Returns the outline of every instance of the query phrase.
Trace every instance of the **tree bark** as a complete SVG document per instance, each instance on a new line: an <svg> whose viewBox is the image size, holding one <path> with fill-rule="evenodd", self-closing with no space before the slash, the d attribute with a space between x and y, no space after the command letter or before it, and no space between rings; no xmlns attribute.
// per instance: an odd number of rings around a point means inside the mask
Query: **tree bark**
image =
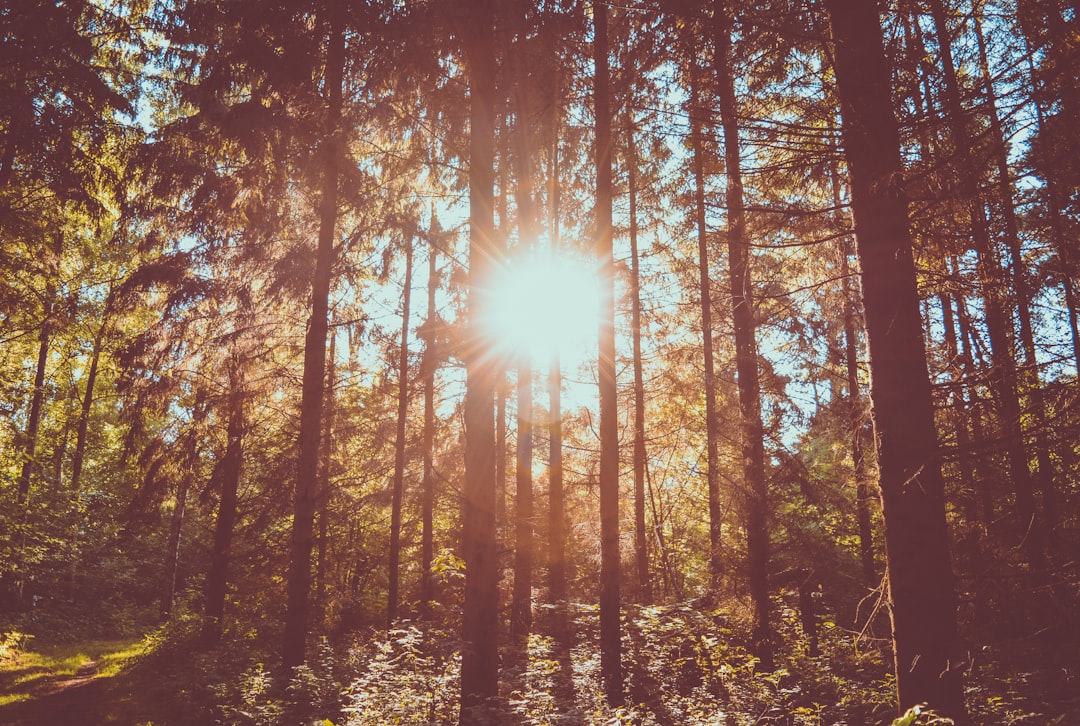
<svg viewBox="0 0 1080 726"><path fill-rule="evenodd" d="M211 564L205 587L205 602L202 636L204 643L216 644L221 638L228 581L228 570L237 512L238 491L243 469L243 439L245 424L242 386L238 382L238 371L232 371L228 401L227 447L221 466L221 491L211 556Z"/></svg>
<svg viewBox="0 0 1080 726"><path fill-rule="evenodd" d="M843 243L841 273L843 277L845 356L852 455L856 485L856 504L860 554L864 582L870 589L879 586L875 557L872 521L873 484L871 468L868 459L865 431L870 417L861 395L858 371L858 346L856 325L855 292L852 288L848 258L849 243L846 238Z"/></svg>
<svg viewBox="0 0 1080 726"><path fill-rule="evenodd" d="M746 236L745 206L741 173L738 107L735 93L731 54L733 23L723 0L716 3L716 34L717 50L715 62L718 85L718 102L724 138L724 153L727 181L727 241L740 412L745 509L751 597L754 605L754 635L755 651L767 668L772 664L774 634L771 627L768 576L769 557L768 482L765 469L764 430L762 420L753 283L750 268L750 246Z"/></svg>
<svg viewBox="0 0 1080 726"><path fill-rule="evenodd" d="M548 598L551 603L561 602L566 596L566 545L567 535L565 519L561 388L562 380L560 353L556 350L551 353L548 369L549 429L548 537L547 565L548 569ZM559 173L560 97L559 80L556 76L551 106L552 118L552 143L550 151L549 193L549 230L552 255L558 254L560 246L560 211L561 191Z"/></svg>
<svg viewBox="0 0 1080 726"><path fill-rule="evenodd" d="M495 513L496 504L494 400L498 365L487 349L479 318L490 303L486 283L497 255L494 218L495 78L494 25L495 3L490 0L478 0L469 6L464 30L465 58L469 79L470 103L469 182L470 219L469 224L469 263L466 317L469 331L464 352L466 370L465 423L465 480L462 505L462 550L466 568L462 633L461 698L460 724L478 724L485 721L482 711L485 702L497 695L499 670L497 643L498 603L498 561Z"/></svg>
<svg viewBox="0 0 1080 726"><path fill-rule="evenodd" d="M653 598L648 549L648 533L646 521L646 504L645 477L647 454L645 439L645 405L641 338L642 332L641 278L638 239L637 204L637 173L638 155L635 140L635 124L633 108L627 103L627 161L629 209L628 214L631 270L630 275L631 323L634 387L634 423L633 456L635 555L639 601L644 604L652 603Z"/></svg>
<svg viewBox="0 0 1080 726"><path fill-rule="evenodd" d="M159 604L159 619L166 621L173 611L183 523L185 516L188 493L192 483L198 472L198 444L199 428L204 416L203 394L201 389L196 392L196 396L191 415L191 424L188 434L183 467L184 474L179 480L175 497L176 503L174 507L166 546L165 559L162 570L161 593Z"/></svg>
<svg viewBox="0 0 1080 726"><path fill-rule="evenodd" d="M91 363L88 371L78 424L76 438L76 445L72 460L72 475L70 487L73 498L77 498L79 493L88 435L88 428L96 382L99 368L99 362L105 334L110 323L112 308L113 292L110 288L101 317L100 325L95 336L91 356Z"/></svg>
<svg viewBox="0 0 1080 726"><path fill-rule="evenodd" d="M49 347L53 325L52 315L54 306L55 284L51 279L47 286L44 316L38 338L39 343L30 405L28 413L26 429L23 435L22 462L17 487L19 505L25 504L30 491L32 474L36 468L36 450L38 434L41 422Z"/></svg>
<svg viewBox="0 0 1080 726"><path fill-rule="evenodd" d="M172 613L174 605L182 530L186 509L187 496L190 484L190 476L183 476L178 483L174 506L170 526L170 530L166 546L166 556L163 568L161 596L159 606L159 620L166 621Z"/></svg>
<svg viewBox="0 0 1080 726"><path fill-rule="evenodd" d="M325 79L327 94L326 136L323 147L323 174L319 214L320 219L311 297L312 310L305 341L297 472L287 591L287 605L283 649L283 663L289 669L304 664L307 634L309 629L312 564L311 558L314 541L314 516L319 497L318 484L319 445L323 410L323 393L328 325L328 305L334 257L340 158L343 148L340 128L344 61L344 6L334 5L330 12Z"/></svg>
<svg viewBox="0 0 1080 726"><path fill-rule="evenodd" d="M697 43L691 39L689 112L692 162L695 190L695 208L698 250L699 288L703 357L707 463L707 484L710 542L709 556L710 590L713 595L719 594L723 563L721 544L722 529L719 480L719 430L717 414L717 380L715 372L712 313L713 304L710 278L709 247L706 223L703 126L705 112L700 96L700 87Z"/></svg>
<svg viewBox="0 0 1080 726"><path fill-rule="evenodd" d="M835 48L835 68L843 119L843 136L850 175L853 216L863 280L863 295L872 377L871 391L879 442L879 466L883 505L899 709L925 703L943 715L963 720L965 715L961 677L963 665L957 646L956 607L945 513L944 488L935 429L932 396L926 361L907 206L899 187L902 174L899 134L890 96L890 73L884 54L881 24L876 4L855 0L826 0Z"/></svg>
<svg viewBox="0 0 1080 726"><path fill-rule="evenodd" d="M603 0L594 4L594 93L596 188L596 232L595 252L599 275L600 307L598 373L600 406L599 411L600 465L599 479L601 539L600 620L601 675L608 704L615 708L623 703L623 676L621 660L619 518L619 468L615 334L614 322L615 308L614 286L615 276L612 233L612 153L608 29L608 4Z"/></svg>
<svg viewBox="0 0 1080 726"><path fill-rule="evenodd" d="M398 362L398 395L395 449L395 465L391 496L391 517L389 555L387 629L392 628L398 616L400 551L402 507L406 458L406 421L408 410L408 337L413 267L413 241L409 238L405 243L405 278L403 294L403 307Z"/></svg>
<svg viewBox="0 0 1080 726"><path fill-rule="evenodd" d="M854 252L851 237L846 235L841 239L839 252L841 267L843 305L844 351L849 425L856 492L856 514L859 537L859 552L864 584L871 589L879 586L875 557L872 521L872 501L874 497L871 467L867 457L866 429L872 418L863 400L859 381L858 306L858 284L853 275L849 260ZM838 165L834 162L830 168L834 204L837 210L838 223L843 226L841 183Z"/></svg>
<svg viewBox="0 0 1080 726"><path fill-rule="evenodd" d="M533 439L532 425L533 407L531 362L526 352L521 357L517 369L517 429L518 435L516 468L514 581L512 595L510 631L512 636L519 637L526 635L530 632L532 620L531 604L533 559L533 496L532 485Z"/></svg>
<svg viewBox="0 0 1080 726"><path fill-rule="evenodd" d="M434 497L434 475L433 458L435 427L434 391L437 360L435 329L437 313L435 296L438 288L437 249L433 238L428 247L428 274L426 331L423 365L424 414L422 436L422 452L423 466L421 488L421 515L422 523L421 546L421 613L424 618L430 617L434 590L432 568L434 544L433 527ZM433 212L431 226L432 237L438 234L438 225Z"/></svg>
<svg viewBox="0 0 1080 726"><path fill-rule="evenodd" d="M530 630L532 622L531 608L534 546L533 463L533 421L532 359L528 351L520 351L517 356L517 451L515 477L515 517L514 577L511 607L510 632L513 637L525 636ZM532 107L528 75L523 65L523 49L516 45L511 54L515 81L512 99L515 118L512 130L516 178L515 192L518 216L519 251L524 254L535 246L539 233L533 190L533 152L531 123ZM515 17L522 39L527 30L524 16Z"/></svg>
<svg viewBox="0 0 1080 726"><path fill-rule="evenodd" d="M335 423L336 351L337 330L331 330L329 334L327 370L323 420L322 441L320 452L319 479L318 520L319 531L316 558L315 583L315 594L319 621L325 617L330 523L330 504L333 492L330 485L333 474L334 452L333 439Z"/></svg>

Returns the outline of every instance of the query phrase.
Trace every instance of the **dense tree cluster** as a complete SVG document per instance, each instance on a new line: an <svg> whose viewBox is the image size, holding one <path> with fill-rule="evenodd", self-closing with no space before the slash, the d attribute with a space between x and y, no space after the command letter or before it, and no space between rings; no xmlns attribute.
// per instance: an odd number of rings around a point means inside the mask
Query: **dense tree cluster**
<svg viewBox="0 0 1080 726"><path fill-rule="evenodd" d="M1050 644L1074 637L1078 610L1080 284L1080 6L1064 0L712 0L390 2L386 0L0 0L0 629L112 631L135 623L197 621L199 649L244 641L293 676L317 667L321 645L369 627L407 635L368 654L366 697L394 647L436 681L456 657L454 714L425 717L496 724L509 699L504 680L552 638L582 633L582 609L598 604L598 687L612 713L662 686L627 654L664 641L660 608L705 646L656 656L678 673L737 640L758 674L783 674L796 656L819 657L818 618L851 632L858 647L889 654L899 712L922 703L962 723L980 709L963 683L981 667L970 654L1006 640ZM491 325L503 275L561 257L588 271L599 303L589 350L535 348ZM557 310L567 282L554 272L525 297L540 312ZM703 676L712 698L731 689Z"/></svg>

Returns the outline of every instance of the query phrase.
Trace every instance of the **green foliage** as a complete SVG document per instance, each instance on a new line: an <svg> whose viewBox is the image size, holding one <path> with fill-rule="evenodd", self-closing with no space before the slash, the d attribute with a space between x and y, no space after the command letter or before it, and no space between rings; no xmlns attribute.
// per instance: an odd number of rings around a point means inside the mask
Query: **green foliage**
<svg viewBox="0 0 1080 726"><path fill-rule="evenodd" d="M337 716L341 709L344 689L343 671L345 663L340 663L326 638L320 638L307 662L303 665L294 669L286 689L290 718L305 723L312 723L317 721L319 717L330 715Z"/></svg>
<svg viewBox="0 0 1080 726"><path fill-rule="evenodd" d="M17 660L22 652L25 651L33 636L19 631L10 631L0 634L0 666L12 661Z"/></svg>
<svg viewBox="0 0 1080 726"><path fill-rule="evenodd" d="M248 724L255 726L272 726L281 723L286 709L285 702L274 695L274 680L262 663L257 663L242 673L239 680L238 695L239 704L233 705L226 703L219 704L220 712L227 723Z"/></svg>
<svg viewBox="0 0 1080 726"><path fill-rule="evenodd" d="M527 724L544 724L558 721L560 710L566 705L559 702L560 682L571 676L565 672L567 665L564 658L560 659L559 644L554 637L532 633L528 636L526 647L526 661L523 671L514 681L517 687L508 696L509 707L521 717L520 722Z"/></svg>
<svg viewBox="0 0 1080 726"><path fill-rule="evenodd" d="M347 705L343 710L350 726L379 726L385 724L419 725L433 723L453 723L457 721L460 659L460 654L450 649L455 644L446 633L422 630L413 624L378 634L354 650L352 658L360 667L361 673L345 691Z"/></svg>

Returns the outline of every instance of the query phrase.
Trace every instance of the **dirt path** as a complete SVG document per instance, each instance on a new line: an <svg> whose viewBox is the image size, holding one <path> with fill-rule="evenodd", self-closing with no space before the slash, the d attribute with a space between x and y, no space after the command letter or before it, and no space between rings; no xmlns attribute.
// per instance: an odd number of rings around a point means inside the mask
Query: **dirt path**
<svg viewBox="0 0 1080 726"><path fill-rule="evenodd" d="M82 665L75 674L68 676L44 676L31 683L28 689L29 698L0 707L0 726L30 726L39 724L45 726L89 726L98 724L121 723L108 715L110 696L108 687L110 679L97 675L97 660Z"/></svg>

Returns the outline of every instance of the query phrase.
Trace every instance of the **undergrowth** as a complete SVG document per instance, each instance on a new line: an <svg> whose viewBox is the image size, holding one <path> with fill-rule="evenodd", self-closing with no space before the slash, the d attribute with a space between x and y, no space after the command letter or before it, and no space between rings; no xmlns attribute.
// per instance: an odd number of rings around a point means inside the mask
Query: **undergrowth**
<svg viewBox="0 0 1080 726"><path fill-rule="evenodd" d="M883 641L870 641L823 618L816 649L810 648L801 620L778 599L778 651L774 668L766 670L750 650L750 620L742 613L687 604L624 609L622 654L626 699L621 707L608 706L601 685L597 607L571 602L538 607L532 634L519 640L502 639L500 697L485 707L489 723L537 726L569 724L663 726L728 725L852 726L942 724L948 722L919 706L896 719L890 657ZM70 674L92 660L101 674L116 675L114 693L138 700L138 724L187 724L360 726L450 724L458 722L461 645L454 622L400 622L394 630L368 629L314 641L305 666L285 674L277 660L275 632L235 626L212 648L201 641L199 616L181 613L141 639L83 641L78 644L55 643L35 653L30 636L14 630L0 638L0 675L6 693L28 693L17 681L31 673ZM968 680L967 701L973 724L1069 724L1080 705L1060 696L1075 692L1076 677L1067 664L1050 663L1046 652L1013 646L984 652Z"/></svg>

